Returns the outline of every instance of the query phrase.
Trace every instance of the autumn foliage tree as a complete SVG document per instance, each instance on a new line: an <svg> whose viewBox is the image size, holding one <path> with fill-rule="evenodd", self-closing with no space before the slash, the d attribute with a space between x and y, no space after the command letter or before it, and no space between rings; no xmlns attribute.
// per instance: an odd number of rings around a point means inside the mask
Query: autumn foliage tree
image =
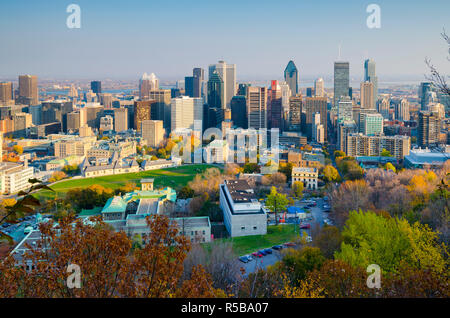
<svg viewBox="0 0 450 318"><path fill-rule="evenodd" d="M98 218L91 218L89 223L64 217L56 226L52 221L41 225L41 239L36 246L29 246L30 250L23 255L23 263L33 266L27 273L24 268L15 266L12 256L0 263L0 297L146 297L205 297L226 296L223 292L212 287L211 280L200 267L194 268L191 279L182 281L183 262L190 248L190 244L186 237L179 235L176 226L166 217L157 215L147 218L150 233L143 248L132 250L131 241L124 232L115 232ZM68 268L70 264L79 265L81 288L73 288L67 283L69 278Z"/></svg>

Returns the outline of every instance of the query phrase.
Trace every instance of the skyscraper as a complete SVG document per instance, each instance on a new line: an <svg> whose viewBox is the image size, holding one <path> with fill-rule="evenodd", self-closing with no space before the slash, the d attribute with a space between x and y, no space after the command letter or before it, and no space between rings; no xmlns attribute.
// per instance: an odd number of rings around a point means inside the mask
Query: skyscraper
<svg viewBox="0 0 450 318"><path fill-rule="evenodd" d="M419 91L418 95L419 95L421 106L421 110L427 110L428 105L432 100L433 84L430 82L422 82L419 87Z"/></svg>
<svg viewBox="0 0 450 318"><path fill-rule="evenodd" d="M193 71L193 97L202 97L204 94L204 92L202 92L202 88L204 80L204 70L201 68L194 68Z"/></svg>
<svg viewBox="0 0 450 318"><path fill-rule="evenodd" d="M3 104L7 104L5 105L12 103L13 98L12 89L12 83L10 82L3 82L1 83L0 84L0 103Z"/></svg>
<svg viewBox="0 0 450 318"><path fill-rule="evenodd" d="M334 65L334 101L333 105L337 108L339 100L342 96L349 96L349 62L335 62Z"/></svg>
<svg viewBox="0 0 450 318"><path fill-rule="evenodd" d="M156 103L152 106L152 110L151 118L154 120L163 120L164 129L168 132L170 132L171 123L170 125L171 116L170 112L171 108L171 90L167 89L152 89L149 93L149 99L155 100Z"/></svg>
<svg viewBox="0 0 450 318"><path fill-rule="evenodd" d="M127 108L123 107L119 108L115 108L114 111L114 129L116 132L120 132L128 130L128 113Z"/></svg>
<svg viewBox="0 0 450 318"><path fill-rule="evenodd" d="M325 138L324 133L324 128L322 124L321 123L321 117L320 113L315 113L313 114L312 131L312 140L318 143L324 143Z"/></svg>
<svg viewBox="0 0 450 318"><path fill-rule="evenodd" d="M247 88L247 101L248 127L256 129L267 128L267 89L264 87L253 87L251 86Z"/></svg>
<svg viewBox="0 0 450 318"><path fill-rule="evenodd" d="M102 92L101 81L91 81L91 89L93 92L93 93L97 94L101 94Z"/></svg>
<svg viewBox="0 0 450 318"><path fill-rule="evenodd" d="M300 132L301 128L301 121L302 109L303 101L301 96L291 96L289 100L289 130L293 131Z"/></svg>
<svg viewBox="0 0 450 318"><path fill-rule="evenodd" d="M376 75L376 65L375 61L371 59L367 59L364 63L364 81L367 81L373 84L373 105L376 105L376 102L378 98L378 79Z"/></svg>
<svg viewBox="0 0 450 318"><path fill-rule="evenodd" d="M228 64L224 61L219 61L218 63L209 66L209 79L213 75L215 70L218 73L223 82L223 93L222 100L221 105L222 103L222 108L229 108L232 97L236 95L236 64Z"/></svg>
<svg viewBox="0 0 450 318"><path fill-rule="evenodd" d="M194 120L203 121L203 102L201 98L193 98L185 96L174 98L171 101L171 131L176 133L176 129L194 129ZM203 127L199 127L201 131Z"/></svg>
<svg viewBox="0 0 450 318"><path fill-rule="evenodd" d="M155 100L144 100L140 101L135 101L134 104L134 128L137 132L141 132L141 125L142 121L151 119L151 109L156 102Z"/></svg>
<svg viewBox="0 0 450 318"><path fill-rule="evenodd" d="M360 96L361 108L364 109L375 109L375 101L373 97L374 88L374 84L370 82L366 81L367 82L362 82L360 86L360 90L361 98Z"/></svg>
<svg viewBox="0 0 450 318"><path fill-rule="evenodd" d="M313 114L320 113L320 119L324 129L324 138L326 141L327 131L327 98L323 97L308 97L305 101L306 125L306 132L309 139L313 138L312 137L312 132Z"/></svg>
<svg viewBox="0 0 450 318"><path fill-rule="evenodd" d="M231 119L234 125L239 128L246 129L248 128L247 110L246 107L246 98L245 96L237 95L232 98L231 103Z"/></svg>
<svg viewBox="0 0 450 318"><path fill-rule="evenodd" d="M222 78L217 70L213 70L209 76L208 85L208 96L207 101L210 109L211 108L225 109L224 102L225 88L225 84Z"/></svg>
<svg viewBox="0 0 450 318"><path fill-rule="evenodd" d="M19 94L18 99L19 103L30 105L36 105L39 103L38 94L38 83L37 76L31 75L20 75L19 78Z"/></svg>
<svg viewBox="0 0 450 318"><path fill-rule="evenodd" d="M290 89L292 95L296 95L298 92L298 70L295 64L292 60L290 60L287 65L284 72L284 78Z"/></svg>
<svg viewBox="0 0 450 318"><path fill-rule="evenodd" d="M147 145L154 148L159 146L162 142L164 139L164 135L163 122L159 120L145 120L141 122L142 127L141 130L142 134L142 138L146 141Z"/></svg>
<svg viewBox="0 0 450 318"><path fill-rule="evenodd" d="M317 78L319 79L315 80L314 87L315 96L318 97L323 97L325 96L324 87L324 82L322 78Z"/></svg>
<svg viewBox="0 0 450 318"><path fill-rule="evenodd" d="M362 113L360 119L360 132L368 136L375 135L379 135L383 133L383 118L381 114L377 113Z"/></svg>
<svg viewBox="0 0 450 318"><path fill-rule="evenodd" d="M338 109L338 121L341 122L349 121L353 120L353 101L347 96L345 96L339 100Z"/></svg>
<svg viewBox="0 0 450 318"><path fill-rule="evenodd" d="M185 77L185 95L190 97L194 97L194 77L192 76L190 77Z"/></svg>
<svg viewBox="0 0 450 318"><path fill-rule="evenodd" d="M440 121L436 113L434 113L427 111L420 111L418 121L418 145L423 148L437 145L439 141L440 125Z"/></svg>
<svg viewBox="0 0 450 318"><path fill-rule="evenodd" d="M383 118L388 120L389 118L390 101L389 98L383 98L377 101L377 112L381 114L383 117Z"/></svg>
<svg viewBox="0 0 450 318"><path fill-rule="evenodd" d="M281 88L277 80L273 80L271 83L271 87L268 93L268 106L267 104L268 112L268 127L269 129L273 128L277 128L282 129L282 97Z"/></svg>
<svg viewBox="0 0 450 318"><path fill-rule="evenodd" d="M395 102L395 119L401 121L408 121L410 120L409 103L406 99L402 99Z"/></svg>
<svg viewBox="0 0 450 318"><path fill-rule="evenodd" d="M159 89L159 81L154 73L152 73L149 75L145 72L139 82L139 95L140 99L148 99L149 97L149 92L152 90Z"/></svg>

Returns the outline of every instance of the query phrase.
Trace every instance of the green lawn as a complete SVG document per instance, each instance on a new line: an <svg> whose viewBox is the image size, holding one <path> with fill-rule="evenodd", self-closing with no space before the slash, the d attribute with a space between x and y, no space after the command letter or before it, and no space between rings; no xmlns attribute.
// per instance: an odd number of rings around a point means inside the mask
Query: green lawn
<svg viewBox="0 0 450 318"><path fill-rule="evenodd" d="M240 237L221 239L223 241L232 242L235 253L240 256L251 253L263 248L267 248L288 242L293 241L298 237L298 233L295 232L295 225L289 224L290 225L267 226L267 235L259 235Z"/></svg>
<svg viewBox="0 0 450 318"><path fill-rule="evenodd" d="M159 188L168 186L178 190L184 186L193 179L196 174L205 172L205 170L215 166L204 164L199 164L197 165L189 165L177 167L133 173L90 178L68 180L49 186L58 194L63 194L74 188L85 188L90 186L96 184L115 190L123 186L127 183L132 182L140 186L140 179L145 178L155 178L154 187ZM46 190L37 193L36 196L40 198L52 198L55 194Z"/></svg>

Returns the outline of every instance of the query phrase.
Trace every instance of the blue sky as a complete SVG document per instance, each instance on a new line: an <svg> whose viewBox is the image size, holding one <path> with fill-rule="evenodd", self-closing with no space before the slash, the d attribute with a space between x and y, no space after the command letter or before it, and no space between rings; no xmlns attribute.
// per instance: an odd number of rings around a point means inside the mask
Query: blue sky
<svg viewBox="0 0 450 318"><path fill-rule="evenodd" d="M427 72L423 60L427 56L446 73L450 73L450 64L446 59L446 45L439 35L444 26L450 34L450 0L417 1L413 0L366 1L306 0L228 0L224 1L182 0L163 1L143 0L110 1L92 0L32 0L0 1L0 78L15 77L19 74L28 73L47 78L117 78L130 79L138 77L144 72L155 72L159 78L180 78L191 73L194 66L206 67L220 59L237 64L238 78L280 78L288 60L293 59L300 70L300 77L332 75L334 62L338 55L338 45L342 45L342 59L350 62L352 78L362 77L363 60L368 56L376 60L378 76L422 75ZM81 29L68 29L66 8L71 2L81 6ZM371 2L381 6L381 29L368 29L366 8Z"/></svg>

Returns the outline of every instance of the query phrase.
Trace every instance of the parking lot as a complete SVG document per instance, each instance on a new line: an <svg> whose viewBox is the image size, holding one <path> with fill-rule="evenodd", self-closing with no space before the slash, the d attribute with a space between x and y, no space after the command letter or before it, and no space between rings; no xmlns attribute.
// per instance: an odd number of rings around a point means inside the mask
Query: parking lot
<svg viewBox="0 0 450 318"><path fill-rule="evenodd" d="M25 228L29 226L34 227L32 228L37 228L37 225L36 218L33 214L33 216L28 216L24 218L21 219L19 223L13 224L6 223L2 224L2 226L1 230L6 234L10 236L14 239L15 242L19 242L24 238L26 234L24 232Z"/></svg>
<svg viewBox="0 0 450 318"><path fill-rule="evenodd" d="M324 224L333 225L333 222L328 217L329 213L324 211L329 210L328 202L322 198L313 198L309 199L305 199L295 202L295 206L310 212L308 220L300 221L294 217L290 218L286 218L286 223L293 224L299 224L299 232L305 232L313 241L315 237L311 237L311 229L318 224L321 228ZM264 269L268 266L274 264L281 259L281 251L273 250L272 254L269 254L260 258L252 256L253 260L247 263L237 260L240 264L240 266L244 268L247 274L254 272L260 268ZM309 228L301 229L302 225L305 225L309 223ZM274 220L268 223L271 224L275 224Z"/></svg>

